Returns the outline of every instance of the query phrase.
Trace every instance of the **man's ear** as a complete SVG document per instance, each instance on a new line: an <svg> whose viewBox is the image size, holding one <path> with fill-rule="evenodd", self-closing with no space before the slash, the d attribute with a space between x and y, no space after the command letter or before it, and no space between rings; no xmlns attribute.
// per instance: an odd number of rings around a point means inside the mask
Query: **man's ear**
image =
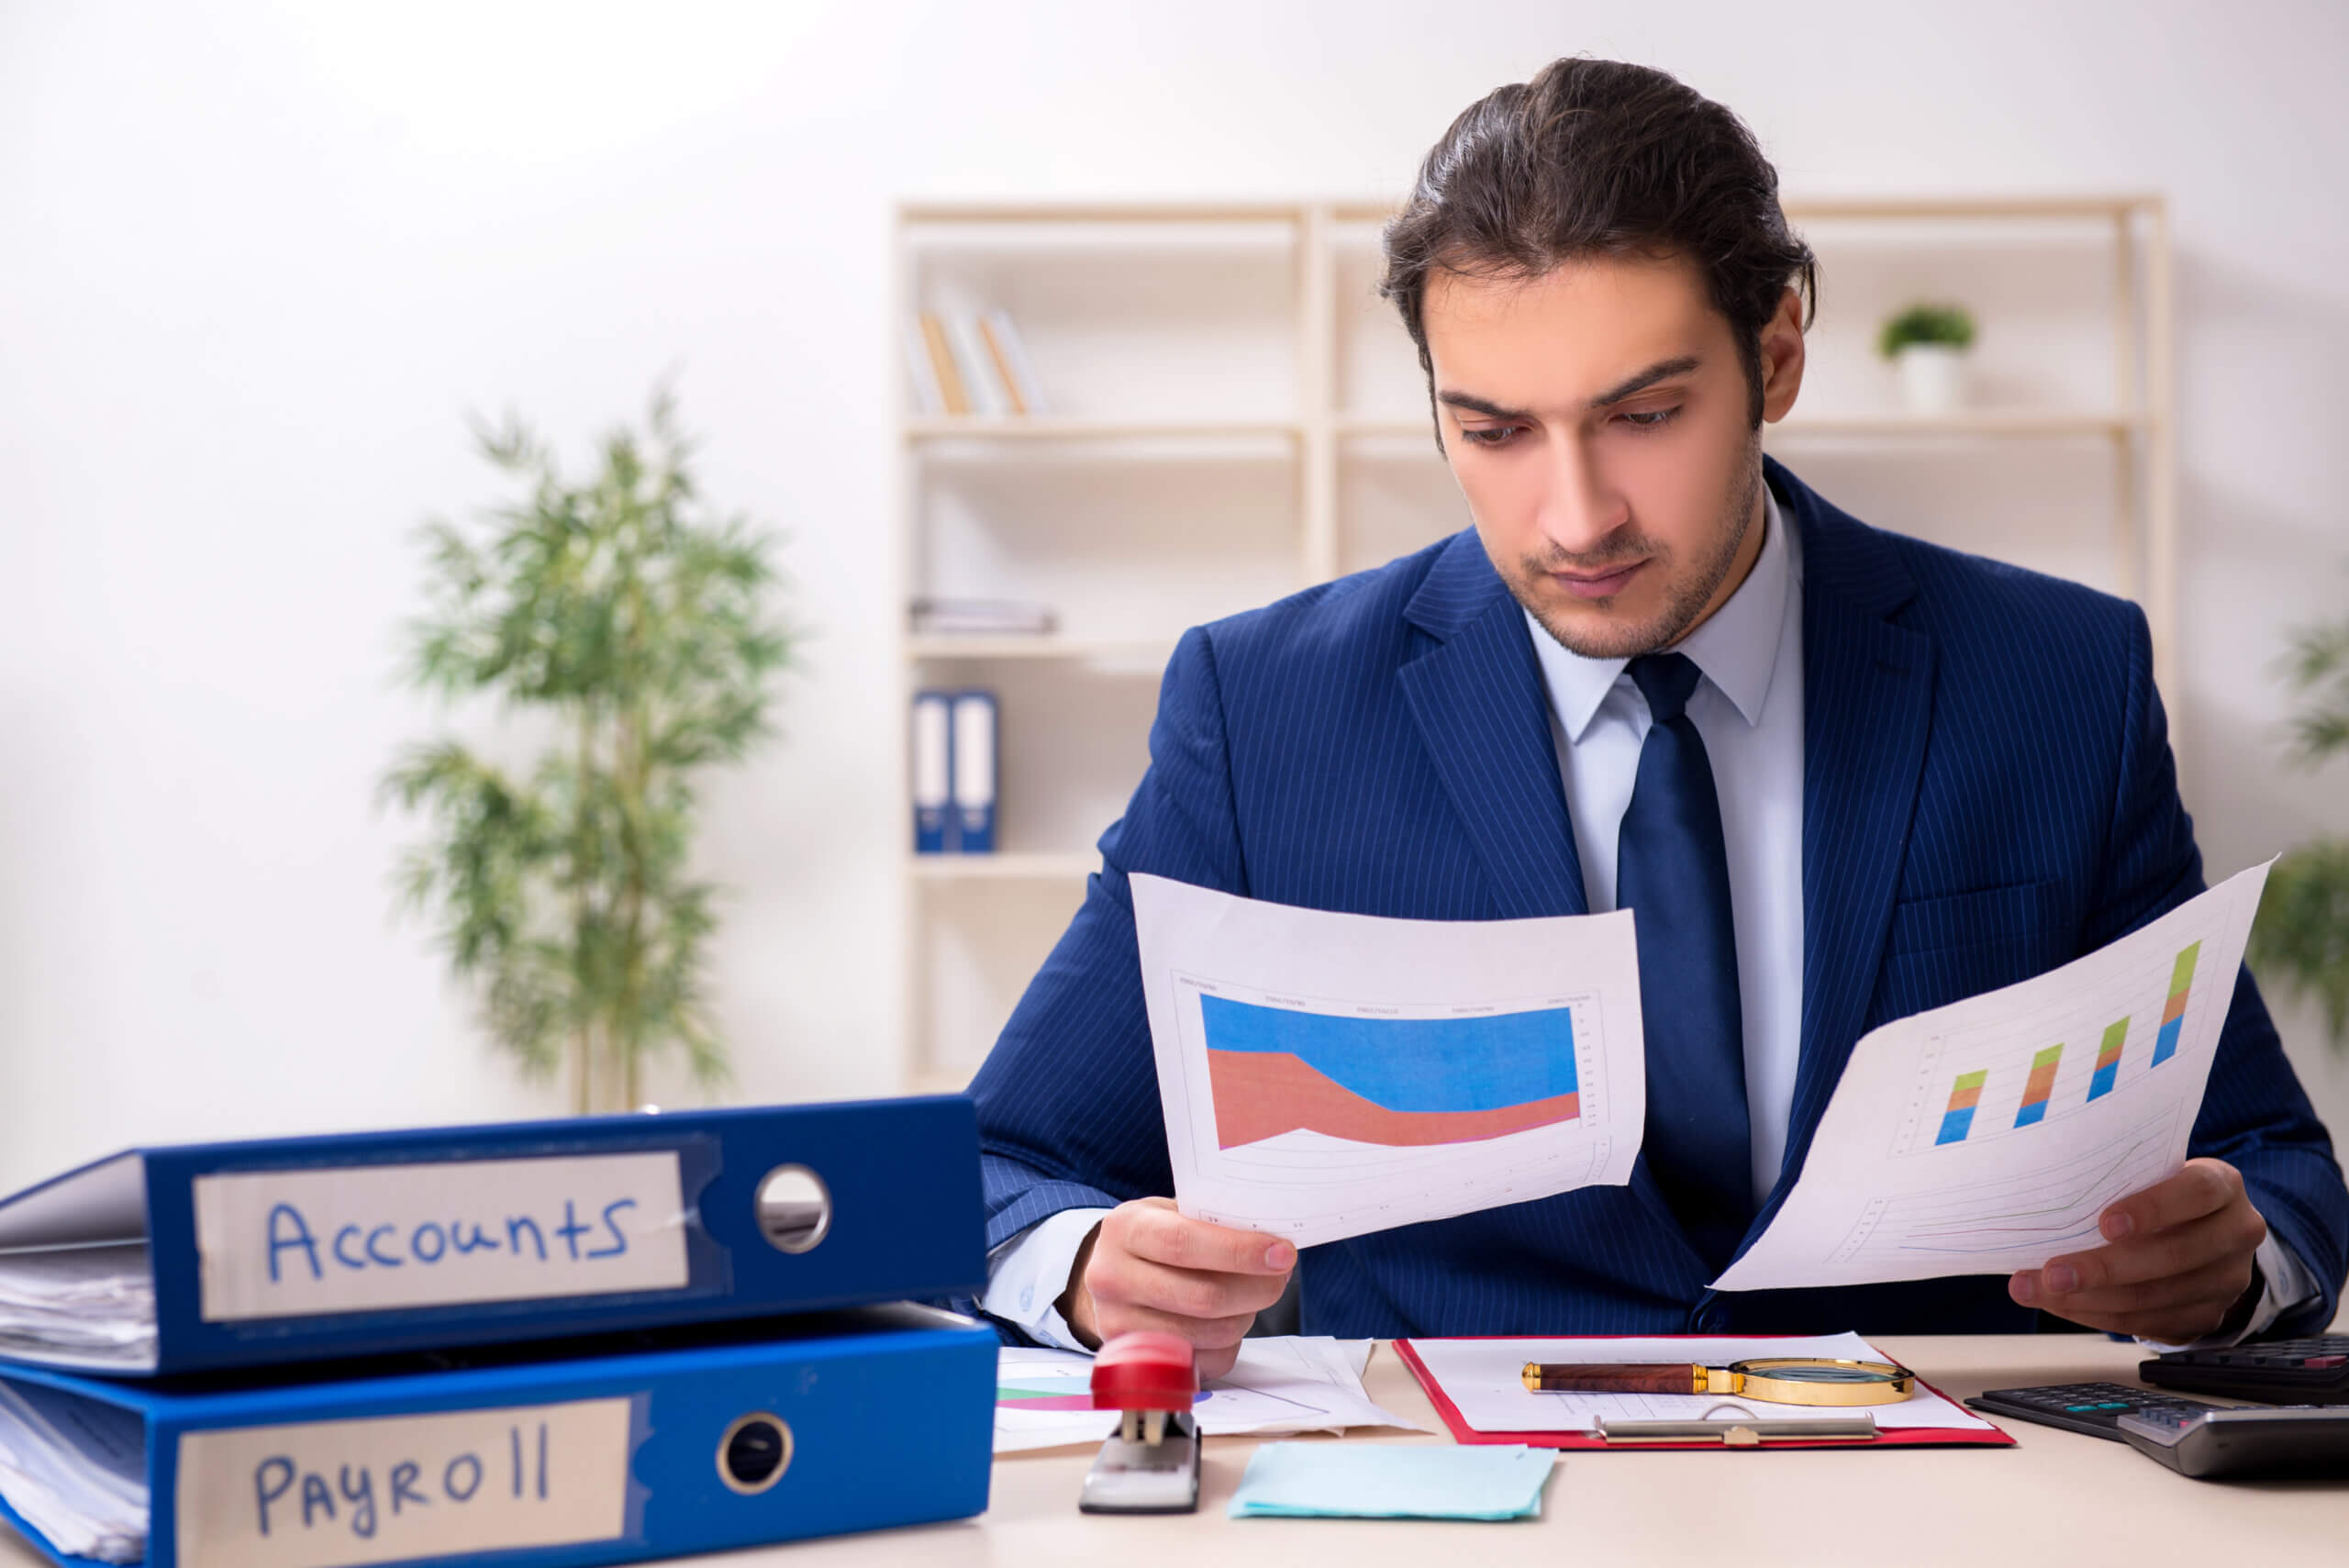
<svg viewBox="0 0 2349 1568"><path fill-rule="evenodd" d="M1806 348L1802 327L1802 305L1799 292L1791 287L1784 291L1777 310L1761 331L1757 346L1763 385L1763 418L1769 423L1782 420L1794 405L1801 384L1806 360Z"/></svg>

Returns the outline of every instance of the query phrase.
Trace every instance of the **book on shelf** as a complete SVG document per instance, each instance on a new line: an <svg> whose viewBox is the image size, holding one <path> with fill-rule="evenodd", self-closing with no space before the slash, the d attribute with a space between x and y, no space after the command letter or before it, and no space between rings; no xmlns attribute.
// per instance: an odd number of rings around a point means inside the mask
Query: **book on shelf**
<svg viewBox="0 0 2349 1568"><path fill-rule="evenodd" d="M973 406L951 347L945 325L935 313L923 312L918 318L918 327L943 413L953 417L971 414Z"/></svg>
<svg viewBox="0 0 2349 1568"><path fill-rule="evenodd" d="M1052 634L1057 628L1057 616L1052 606L1037 602L927 596L918 596L909 603L909 626L913 634L920 636L1041 636Z"/></svg>
<svg viewBox="0 0 2349 1568"><path fill-rule="evenodd" d="M1047 412L1031 359L1011 317L998 306L981 312L920 312L908 339L909 372L912 377L914 406L922 413L1013 418Z"/></svg>
<svg viewBox="0 0 2349 1568"><path fill-rule="evenodd" d="M1001 418L1011 412L1008 395L994 367L975 316L963 312L952 312L943 317L946 333L973 416Z"/></svg>
<svg viewBox="0 0 2349 1568"><path fill-rule="evenodd" d="M1039 417L1049 412L1025 345L1010 316L998 306L982 313L978 324L1014 413Z"/></svg>
<svg viewBox="0 0 2349 1568"><path fill-rule="evenodd" d="M932 358L924 323L918 318L907 322L905 342L911 408L917 416L934 417L948 411L941 380Z"/></svg>

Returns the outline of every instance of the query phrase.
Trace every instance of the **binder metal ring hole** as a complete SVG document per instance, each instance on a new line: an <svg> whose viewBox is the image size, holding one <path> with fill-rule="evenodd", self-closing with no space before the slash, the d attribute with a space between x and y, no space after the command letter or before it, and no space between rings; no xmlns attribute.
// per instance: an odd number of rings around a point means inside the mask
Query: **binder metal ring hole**
<svg viewBox="0 0 2349 1568"><path fill-rule="evenodd" d="M737 1418L729 1427L718 1448L718 1467L722 1481L732 1491L748 1496L763 1493L778 1483L789 1464L794 1448L789 1426L769 1412L755 1412Z"/></svg>
<svg viewBox="0 0 2349 1568"><path fill-rule="evenodd" d="M774 1168L761 1181L755 1204L760 1231L774 1248L787 1253L804 1253L818 1246L829 1230L832 1209L829 1190L816 1173L803 1165L788 1163Z"/></svg>

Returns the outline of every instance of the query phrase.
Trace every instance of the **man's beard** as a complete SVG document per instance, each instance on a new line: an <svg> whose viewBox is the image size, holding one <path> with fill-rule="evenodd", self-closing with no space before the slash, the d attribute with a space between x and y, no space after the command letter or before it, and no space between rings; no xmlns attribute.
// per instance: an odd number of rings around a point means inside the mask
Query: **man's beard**
<svg viewBox="0 0 2349 1568"><path fill-rule="evenodd" d="M1757 429L1742 469L1744 478L1724 516L1718 543L1686 581L1673 586L1660 613L1645 624L1570 628L1555 612L1547 612L1534 601L1530 584L1555 571L1569 568L1586 573L1628 561L1646 559L1669 580L1675 562L1672 554L1633 529L1612 538L1600 551L1578 555L1557 549L1520 560L1518 575L1503 574L1513 598L1567 651L1590 659L1627 659L1669 648L1691 629L1731 570L1754 520L1763 484Z"/></svg>

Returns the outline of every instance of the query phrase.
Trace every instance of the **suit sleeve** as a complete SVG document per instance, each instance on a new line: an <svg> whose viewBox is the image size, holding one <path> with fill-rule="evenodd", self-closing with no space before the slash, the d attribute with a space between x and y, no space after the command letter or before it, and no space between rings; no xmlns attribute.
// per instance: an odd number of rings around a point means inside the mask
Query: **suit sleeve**
<svg viewBox="0 0 2349 1568"><path fill-rule="evenodd" d="M971 1087L980 1123L987 1247L991 1250L1057 1212L1075 1207L1108 1207L1142 1195L1173 1195L1172 1178L1141 977L1129 875L1138 871L1228 892L1245 893L1215 652L1207 631L1194 628L1179 643L1164 676L1150 740L1151 762L1124 815L1101 839L1102 868L1089 879L1085 902L1025 994Z"/></svg>
<svg viewBox="0 0 2349 1568"><path fill-rule="evenodd" d="M2221 1159L2235 1166L2271 1230L2307 1266L2319 1297L2286 1313L2274 1326L2276 1333L2313 1333L2330 1323L2337 1309L2349 1257L2349 1195L2329 1137L2298 1080L2247 966L2238 974L2200 1111L2189 1140L2189 1154ZM2152 678L2150 639L2143 614L2131 606L2127 694L2112 823L2096 903L2089 908L2082 951L2092 951L2202 892L2206 885L2189 817L2178 795L2164 711Z"/></svg>

